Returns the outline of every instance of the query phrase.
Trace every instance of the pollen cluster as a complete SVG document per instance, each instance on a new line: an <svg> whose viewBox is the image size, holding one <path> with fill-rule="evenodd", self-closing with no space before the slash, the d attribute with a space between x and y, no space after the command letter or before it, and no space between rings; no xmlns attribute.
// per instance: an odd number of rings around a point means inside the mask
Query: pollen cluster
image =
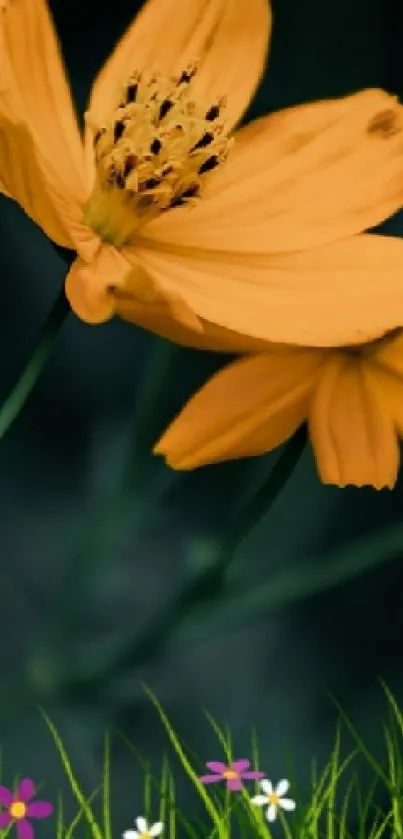
<svg viewBox="0 0 403 839"><path fill-rule="evenodd" d="M191 64L176 78L148 72L134 72L122 92L122 99L106 125L97 128L94 135L94 149L96 168L96 183L86 208L85 221L104 238L118 246L130 241L139 227L162 212L184 205L190 205L199 199L210 175L227 157L231 142L225 127L225 99L207 104L192 96L192 83L197 71L197 64Z"/></svg>
<svg viewBox="0 0 403 839"><path fill-rule="evenodd" d="M16 801L11 804L9 811L11 816L15 819L20 819L24 817L26 812L26 806L24 802Z"/></svg>

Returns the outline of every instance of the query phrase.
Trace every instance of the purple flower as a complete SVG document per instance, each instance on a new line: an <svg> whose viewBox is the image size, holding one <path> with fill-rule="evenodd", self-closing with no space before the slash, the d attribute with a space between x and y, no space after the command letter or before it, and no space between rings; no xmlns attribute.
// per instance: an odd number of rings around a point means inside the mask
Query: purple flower
<svg viewBox="0 0 403 839"><path fill-rule="evenodd" d="M242 779L248 780L252 780L264 778L265 773L257 771L247 771L250 765L250 761L245 759L240 759L227 766L224 763L216 761L207 762L205 765L215 773L203 776L198 779L205 784L214 783L225 780L228 790L235 791L243 788Z"/></svg>
<svg viewBox="0 0 403 839"><path fill-rule="evenodd" d="M18 839L34 839L34 831L28 819L42 819L50 816L53 811L53 806L50 802L42 801L37 801L32 803L28 803L35 796L35 785L31 779L27 778L22 780L15 794L9 789L0 785L0 804L7 810L0 813L0 830L13 823L16 824L17 835Z"/></svg>

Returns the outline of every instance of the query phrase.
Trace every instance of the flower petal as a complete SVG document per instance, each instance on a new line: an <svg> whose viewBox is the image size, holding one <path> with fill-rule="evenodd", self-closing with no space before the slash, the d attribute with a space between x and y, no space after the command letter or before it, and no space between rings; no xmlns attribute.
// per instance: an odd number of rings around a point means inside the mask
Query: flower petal
<svg viewBox="0 0 403 839"><path fill-rule="evenodd" d="M7 812L3 812L1 813L0 814L0 829L2 829L9 825L11 823L12 819L11 815Z"/></svg>
<svg viewBox="0 0 403 839"><path fill-rule="evenodd" d="M144 240L138 243L137 255L139 262L155 279L180 295L199 317L225 328L257 338L278 342L319 346L337 346L368 341L403 323L403 241L399 238L363 234L319 248L287 254L252 257L240 254L218 253L194 249L179 251Z"/></svg>
<svg viewBox="0 0 403 839"><path fill-rule="evenodd" d="M391 345L382 349L373 359L375 363L377 355L385 355L388 350L388 366L371 367L370 371L374 378L373 384L379 391L379 399L383 402L391 417L395 426L398 435L403 439L403 370L402 347L402 338L397 341L393 342L395 346ZM395 369L393 369L393 363L392 350L395 349L396 358L395 361Z"/></svg>
<svg viewBox="0 0 403 839"><path fill-rule="evenodd" d="M277 814L277 809L276 805L272 804L267 808L266 814L266 818L268 822L273 822L276 820Z"/></svg>
<svg viewBox="0 0 403 839"><path fill-rule="evenodd" d="M284 795L289 791L290 785L289 781L285 779L281 779L277 784L275 788L275 794L280 797Z"/></svg>
<svg viewBox="0 0 403 839"><path fill-rule="evenodd" d="M16 799L21 801L25 803L29 801L35 794L36 789L33 780L29 778L24 778L20 783L16 795Z"/></svg>
<svg viewBox="0 0 403 839"><path fill-rule="evenodd" d="M201 321L197 331L192 316L189 328L185 326L183 317L181 322L172 318L172 311L167 305L151 306L141 302L132 297L128 299L119 300L117 314L124 319L183 346L218 351L240 353L265 351L268 344L263 340L229 330L207 321ZM122 253L134 267L138 267L137 249L125 247Z"/></svg>
<svg viewBox="0 0 403 839"><path fill-rule="evenodd" d="M242 781L238 778L236 779L228 779L226 785L227 789L231 791L238 791L242 789L243 787Z"/></svg>
<svg viewBox="0 0 403 839"><path fill-rule="evenodd" d="M120 256L115 249L107 245L103 245L91 264L86 263L81 257L77 258L70 268L65 281L65 292L71 306L76 315L84 321L91 324L105 322L113 316L115 308L113 297L109 290L109 286L115 282L120 282L122 271L129 271L127 264L122 264Z"/></svg>
<svg viewBox="0 0 403 839"><path fill-rule="evenodd" d="M4 38L3 48L11 67L15 82L14 95L18 102L21 115L29 125L47 159L57 172L66 194L77 200L83 197L85 190L85 178L83 148L57 38L46 0L19 0L8 4L1 17L0 24Z"/></svg>
<svg viewBox="0 0 403 839"><path fill-rule="evenodd" d="M140 312L139 323L146 326L149 319L155 332L159 332L158 325L170 321L178 323L182 334L189 330L201 332L203 327L195 314L178 293L161 284L140 265L134 266L126 260L124 255L110 245L102 244L90 265L79 257L72 265L66 279L66 295L73 310L79 318L87 323L102 323L116 314L127 320L137 323L136 314Z"/></svg>
<svg viewBox="0 0 403 839"><path fill-rule="evenodd" d="M242 773L242 778L248 780L258 780L264 778L265 773L264 772L256 771L248 771Z"/></svg>
<svg viewBox="0 0 403 839"><path fill-rule="evenodd" d="M209 774L209 775L200 776L198 779L201 783L205 784L216 783L220 781L224 780L222 774L218 775Z"/></svg>
<svg viewBox="0 0 403 839"><path fill-rule="evenodd" d="M139 839L139 834L136 830L130 829L129 829L122 834L123 839Z"/></svg>
<svg viewBox="0 0 403 839"><path fill-rule="evenodd" d="M235 771L240 773L249 768L250 764L250 760L244 759L240 759L233 762L230 767L232 769Z"/></svg>
<svg viewBox="0 0 403 839"><path fill-rule="evenodd" d="M272 782L268 779L263 779L260 785L263 791L266 793L266 797L267 797L273 794L273 786Z"/></svg>
<svg viewBox="0 0 403 839"><path fill-rule="evenodd" d="M71 228L78 224L81 210L78 203L72 202L64 191L58 175L40 153L28 126L14 108L9 93L0 89L0 191L16 200L24 210L44 231L56 243L67 248L75 248Z"/></svg>
<svg viewBox="0 0 403 839"><path fill-rule="evenodd" d="M147 820L143 817L138 817L136 820L136 827L140 834L149 832L148 831L148 824Z"/></svg>
<svg viewBox="0 0 403 839"><path fill-rule="evenodd" d="M376 364L386 368L388 372L403 380L403 333L397 336L394 340L389 340L374 347L374 351L370 357Z"/></svg>
<svg viewBox="0 0 403 839"><path fill-rule="evenodd" d="M21 819L16 822L16 827L17 835L18 839L34 839L34 831L32 825L25 819Z"/></svg>
<svg viewBox="0 0 403 839"><path fill-rule="evenodd" d="M203 328L199 319L193 310L178 292L169 288L166 283L161 282L137 263L122 279L120 284L116 286L114 293L114 309L116 314L127 321L138 323L137 317L148 327L148 320L153 331L157 331L160 323L164 332L164 325L168 322L172 324L174 330L178 329L181 333L190 331L198 334L202 333Z"/></svg>
<svg viewBox="0 0 403 839"><path fill-rule="evenodd" d="M268 803L267 802L267 797L268 796L259 794L251 798L250 797L250 802L255 805L259 806L263 806Z"/></svg>
<svg viewBox="0 0 403 839"><path fill-rule="evenodd" d="M238 121L249 104L264 68L271 27L271 14L268 0L248 0L247 4L234 0L190 0L182 5L179 14L177 0L148 0L100 73L94 84L89 104L90 117L101 124L116 103L120 88L127 80L133 70L146 68L170 75L178 74L191 61L199 59L200 68L194 83L195 92L205 96L208 105L220 96L226 95L228 120L230 125Z"/></svg>
<svg viewBox="0 0 403 839"><path fill-rule="evenodd" d="M90 265L80 258L73 263L66 278L66 295L74 312L85 322L94 324L106 321L116 314L128 320L136 322L136 313L140 308L141 320L146 326L148 318L158 332L158 322L173 321L183 330L203 331L198 318L177 292L167 289L146 272L141 266L133 266L126 260L124 255L110 245L102 244Z"/></svg>
<svg viewBox="0 0 403 839"><path fill-rule="evenodd" d="M28 805L27 812L27 816L30 818L34 818L43 819L49 817L52 813L54 808L51 802L44 801L36 801Z"/></svg>
<svg viewBox="0 0 403 839"><path fill-rule="evenodd" d="M280 253L315 247L361 232L380 223L403 205L403 106L383 90L366 90L345 98L302 105L262 118L241 130L227 163L211 182L209 193L191 212L186 207L162 216L150 224L149 234L160 241L169 241L179 246L196 247L250 253Z"/></svg>
<svg viewBox="0 0 403 839"><path fill-rule="evenodd" d="M214 376L188 403L156 445L154 452L163 455L170 466L177 469L192 469L198 466L222 460L259 454L271 450L287 439L304 420L308 406L308 398L322 361L322 354L317 350L285 349L236 361Z"/></svg>
<svg viewBox="0 0 403 839"><path fill-rule="evenodd" d="M206 321L200 320L202 331L197 331L172 318L172 310L166 305L152 306L140 303L131 298L126 305L119 301L117 313L121 318L148 330L180 345L200 349L207 349L220 352L235 353L257 352L267 350L267 342L226 329Z"/></svg>
<svg viewBox="0 0 403 839"><path fill-rule="evenodd" d="M8 788L4 786L0 785L0 804L4 806L4 807L8 807L10 806L12 802L14 797L12 791Z"/></svg>
<svg viewBox="0 0 403 839"><path fill-rule="evenodd" d="M296 802L294 800L287 798L281 798L279 802L279 806L286 811L291 811L295 810L296 806Z"/></svg>
<svg viewBox="0 0 403 839"><path fill-rule="evenodd" d="M228 768L226 764L220 761L208 761L205 765L214 772L217 773L221 773L225 772Z"/></svg>
<svg viewBox="0 0 403 839"><path fill-rule="evenodd" d="M341 353L332 353L317 383L309 411L309 430L320 476L323 482L344 486L351 484L358 486L370 485L378 489L395 486L399 461L399 451L396 433L386 402L381 397L367 360Z"/></svg>
<svg viewBox="0 0 403 839"><path fill-rule="evenodd" d="M155 837L161 834L164 828L164 823L162 822L157 822L155 823L154 823L149 831L151 837Z"/></svg>

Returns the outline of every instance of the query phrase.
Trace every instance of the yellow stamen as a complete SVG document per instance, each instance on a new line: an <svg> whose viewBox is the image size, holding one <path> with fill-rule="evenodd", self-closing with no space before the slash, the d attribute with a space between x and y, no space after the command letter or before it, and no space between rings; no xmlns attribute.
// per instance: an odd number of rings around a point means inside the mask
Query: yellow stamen
<svg viewBox="0 0 403 839"><path fill-rule="evenodd" d="M105 240L119 247L132 241L137 229L161 213L176 207L192 204L200 198L211 173L226 159L232 141L228 136L223 118L226 102L222 99L210 105L192 97L192 83L198 67L194 64L188 67L176 78L144 72L133 73L123 91L120 103L105 126L94 126L94 148L96 168L95 185L85 209L84 221Z"/></svg>
<svg viewBox="0 0 403 839"><path fill-rule="evenodd" d="M236 779L238 778L238 774L236 771L232 770L226 770L223 772L223 776L225 779L232 780Z"/></svg>
<svg viewBox="0 0 403 839"><path fill-rule="evenodd" d="M9 810L10 814L14 819L18 820L24 817L26 812L26 804L20 801L14 801L11 805Z"/></svg>
<svg viewBox="0 0 403 839"><path fill-rule="evenodd" d="M273 793L268 796L268 800L269 804L277 806L279 805L280 799L278 795L274 793Z"/></svg>

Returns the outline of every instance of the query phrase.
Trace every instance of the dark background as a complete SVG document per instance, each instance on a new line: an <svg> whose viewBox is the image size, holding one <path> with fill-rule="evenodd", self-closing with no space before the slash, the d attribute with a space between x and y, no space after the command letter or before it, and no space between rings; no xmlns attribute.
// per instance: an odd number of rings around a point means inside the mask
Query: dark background
<svg viewBox="0 0 403 839"><path fill-rule="evenodd" d="M263 768L275 779L286 774L286 756L291 752L302 791L308 782L310 760L327 758L334 736L336 713L324 690L330 688L374 749L381 750L381 717L386 707L376 679L381 674L403 703L402 645L403 525L403 489L401 479L393 492L331 488L320 485L308 450L276 504L239 551L225 587L210 591L193 627L184 619L170 639L140 645L143 632L153 630L188 580L211 562L215 539L227 525L244 492L266 476L278 455L214 467L186 475L172 473L148 453L151 443L185 400L224 360L213 355L176 349L134 327L118 321L90 328L70 314L35 393L0 447L1 668L0 733L4 762L3 783L11 783L15 774L28 775L43 783L50 799L65 785L56 751L36 706L42 704L59 727L78 776L88 791L98 784L104 726L120 725L144 755L157 762L165 746L164 734L138 680L143 679L154 690L181 734L205 760L222 757L202 713L202 707L233 730L236 756L247 756L251 726L258 728ZM403 97L403 18L397 2L382 0L276 0L274 33L268 71L247 118L302 101L348 93L376 85ZM65 266L46 239L12 202L0 199L2 301L0 308L0 398L5 398L33 349L38 331L62 285ZM115 0L109 7L93 0L51 1L78 105L82 113L93 77L140 4L132 0ZM134 771L122 744L114 748L114 824L119 835L141 809L141 772ZM403 218L395 217L385 229L402 236ZM51 822L41 825L41 835L51 836Z"/></svg>

